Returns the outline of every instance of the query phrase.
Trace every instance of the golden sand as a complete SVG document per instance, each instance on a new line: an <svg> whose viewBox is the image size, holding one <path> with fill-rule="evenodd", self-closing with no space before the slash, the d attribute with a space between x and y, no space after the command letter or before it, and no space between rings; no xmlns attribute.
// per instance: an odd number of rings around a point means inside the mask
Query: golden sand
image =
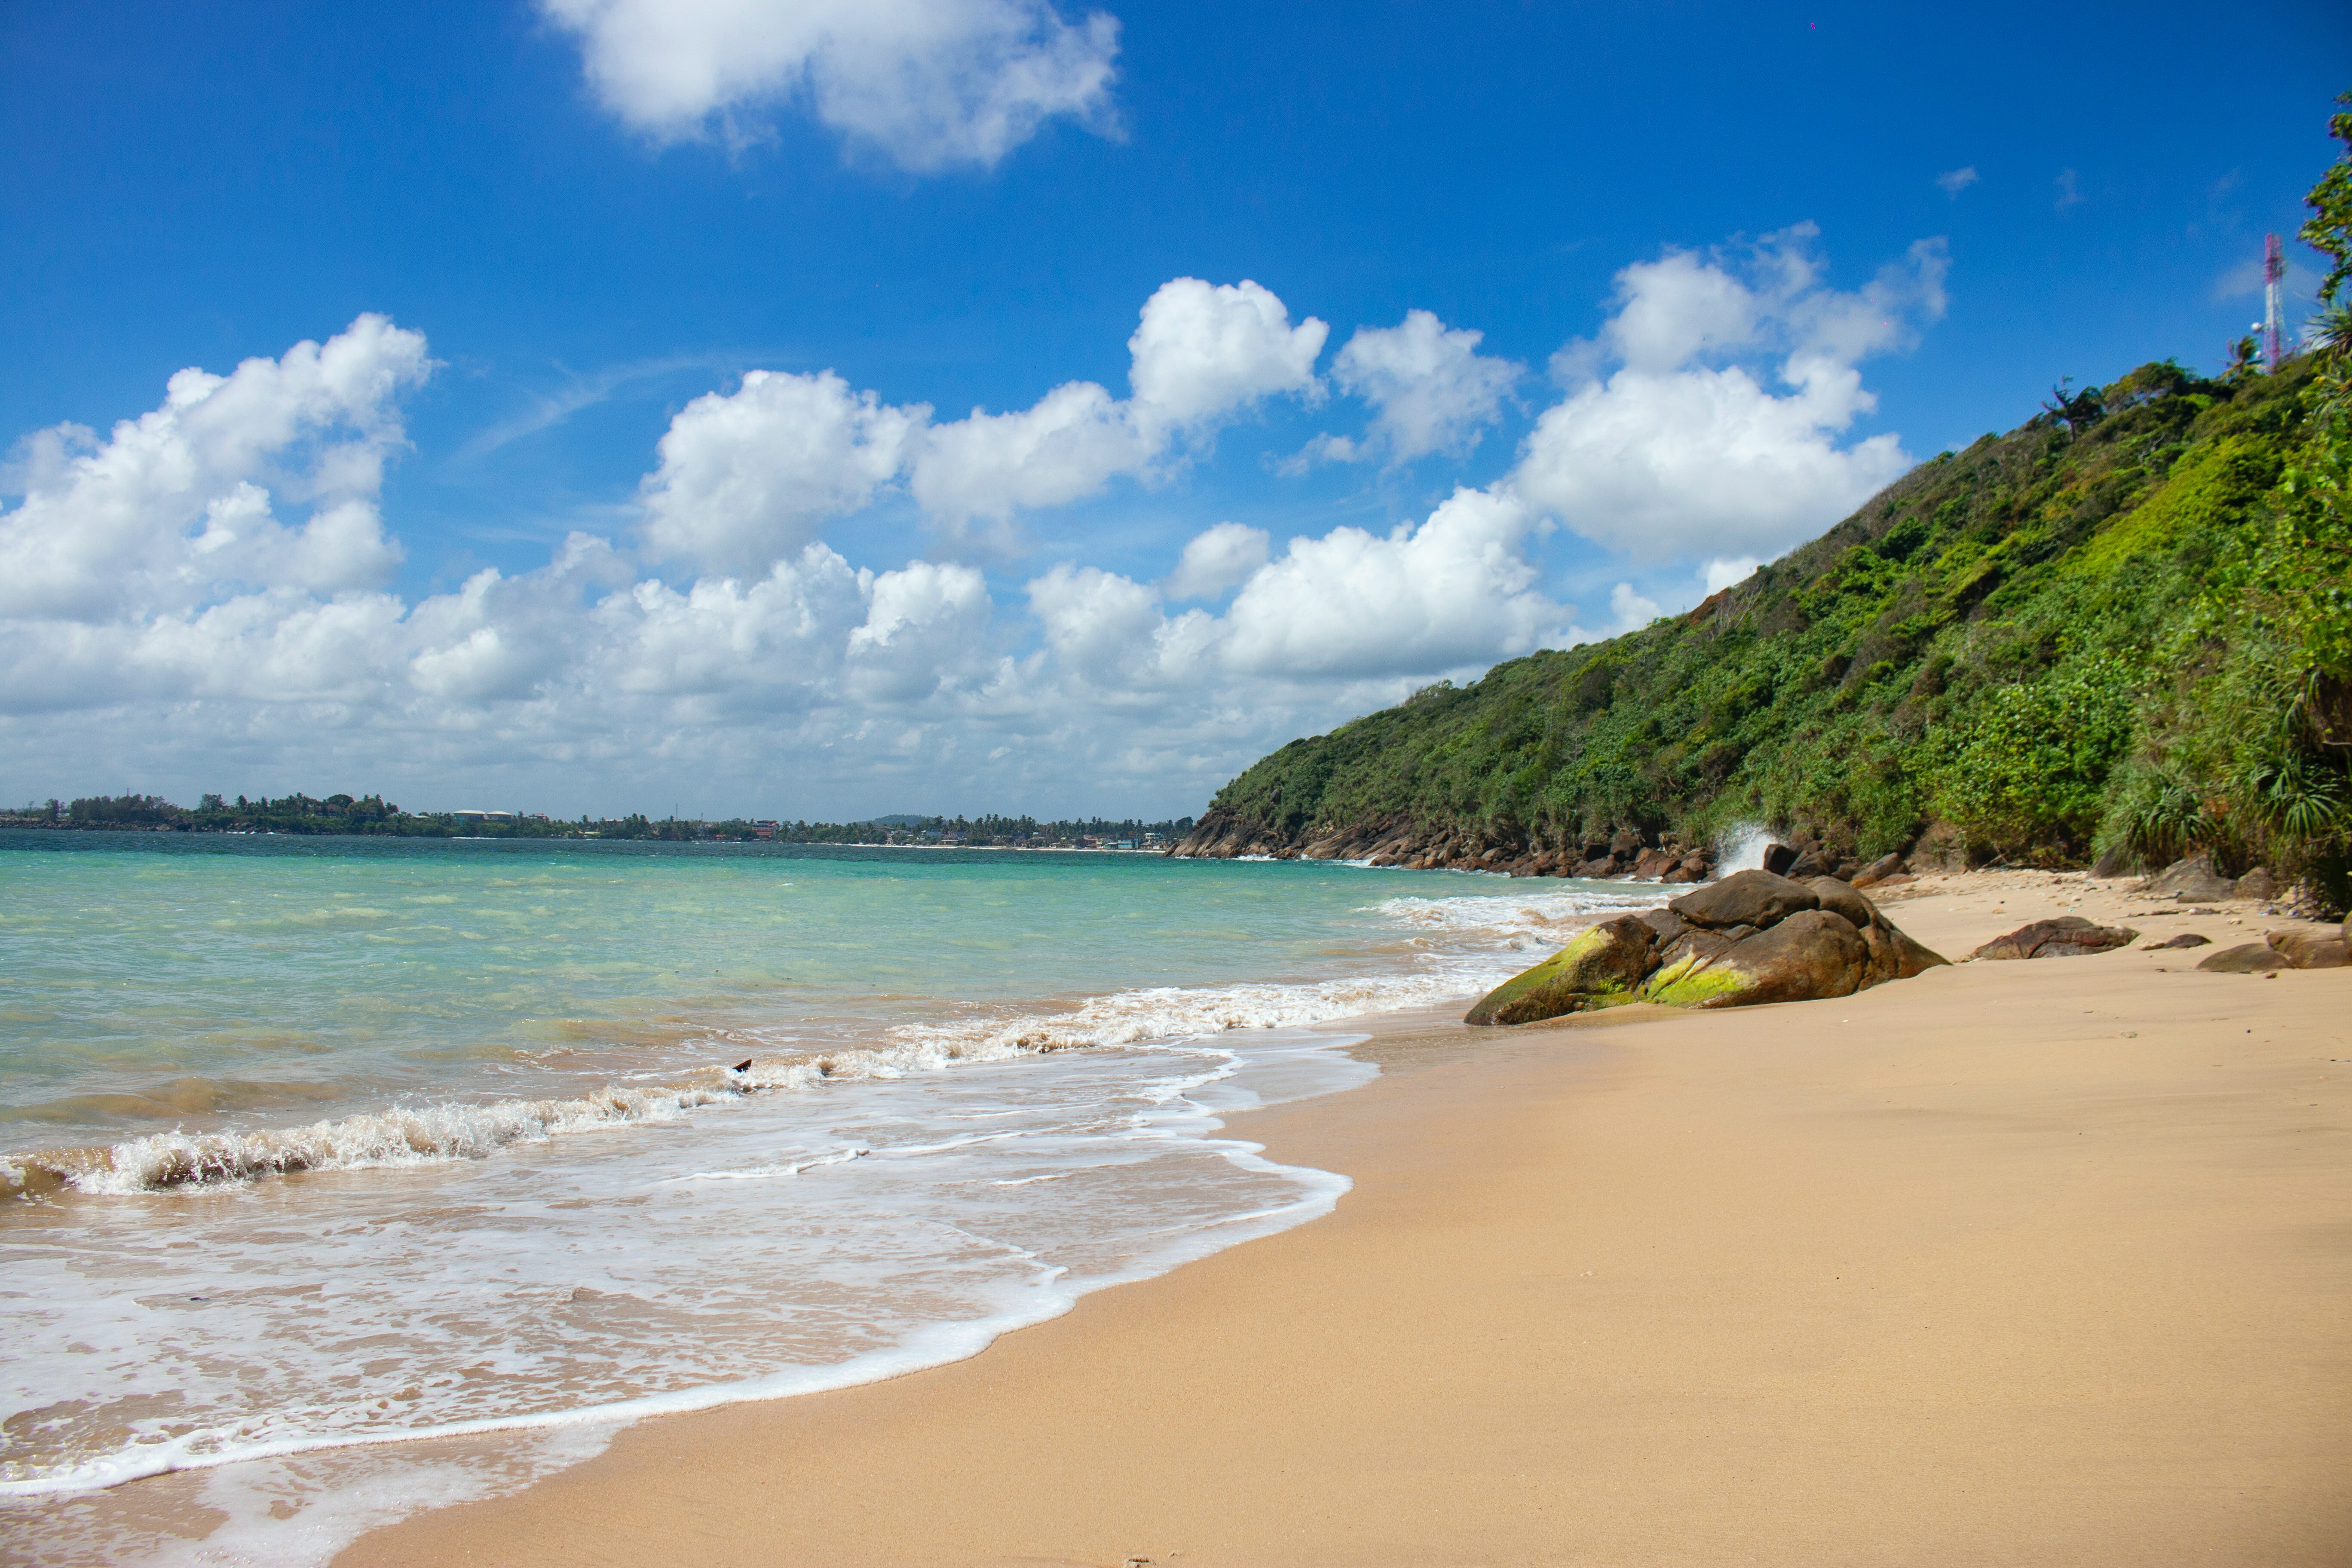
<svg viewBox="0 0 2352 1568"><path fill-rule="evenodd" d="M1701 1015L1604 1015L1600 1027L1391 1027L1366 1048L1386 1069L1369 1088L1234 1121L1276 1157L1349 1173L1357 1185L1331 1217L1084 1301L961 1363L864 1388L643 1422L596 1458L512 1497L432 1512L362 1539L342 1564L1612 1564L2345 1563L2352 1546L2352 971L2201 975L2190 952L2133 950L2094 957L1962 965L1842 1000ZM1888 909L1913 934L1952 957L2028 920L2067 911L2126 919L2148 939L2199 929L2226 945L2276 924L2248 910L2186 917L2073 877L1931 878Z"/></svg>

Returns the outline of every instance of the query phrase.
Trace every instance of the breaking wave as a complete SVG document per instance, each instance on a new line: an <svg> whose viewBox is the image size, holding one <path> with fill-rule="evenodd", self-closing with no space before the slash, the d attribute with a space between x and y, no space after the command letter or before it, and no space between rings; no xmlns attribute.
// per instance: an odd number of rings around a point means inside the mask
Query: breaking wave
<svg viewBox="0 0 2352 1568"><path fill-rule="evenodd" d="M577 1097L398 1106L288 1129L143 1136L105 1146L24 1153L0 1165L0 1197L58 1192L124 1195L202 1188L299 1172L404 1167L486 1157L508 1147L569 1134L671 1121L761 1091L807 1091L831 1083L891 1079L1054 1051L1139 1047L1238 1030L1267 1030L1425 1006L1491 987L1518 965L1515 962L1455 959L1410 972L1293 984L1247 984L1209 988L1150 988L1091 998L1066 1011L987 1015L892 1027L872 1047L753 1057L740 1069L716 1066L675 1083L608 1087Z"/></svg>

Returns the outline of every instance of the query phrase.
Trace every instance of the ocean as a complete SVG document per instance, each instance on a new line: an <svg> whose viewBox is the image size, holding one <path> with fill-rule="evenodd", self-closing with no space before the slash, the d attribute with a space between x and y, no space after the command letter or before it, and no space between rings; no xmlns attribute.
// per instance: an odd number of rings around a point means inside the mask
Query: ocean
<svg viewBox="0 0 2352 1568"><path fill-rule="evenodd" d="M419 1508L500 1491L584 1457L638 1415L855 1384L972 1354L1005 1330L1055 1316L1080 1296L1325 1214L1348 1188L1340 1174L1276 1163L1223 1128L1233 1111L1354 1088L1376 1070L1346 1054L1348 1020L1475 995L1601 910L1657 903L1664 889L1306 863L1173 860L1152 855L558 841L334 839L0 831L0 1562L322 1563L357 1532Z"/></svg>

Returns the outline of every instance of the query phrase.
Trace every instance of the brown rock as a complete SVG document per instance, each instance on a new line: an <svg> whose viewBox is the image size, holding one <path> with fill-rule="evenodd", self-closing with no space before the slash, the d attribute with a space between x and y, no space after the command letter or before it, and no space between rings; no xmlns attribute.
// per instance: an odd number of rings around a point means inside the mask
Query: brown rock
<svg viewBox="0 0 2352 1568"><path fill-rule="evenodd" d="M2254 942L2225 949L2207 957L2197 966L2200 971L2239 973L2274 973L2281 968L2290 966L2276 951L2266 942Z"/></svg>
<svg viewBox="0 0 2352 1568"><path fill-rule="evenodd" d="M1900 855L1891 853L1859 869L1851 879L1852 884L1857 889L1865 889L1902 870L1903 862Z"/></svg>
<svg viewBox="0 0 2352 1568"><path fill-rule="evenodd" d="M2231 896L2237 899L2262 900L2276 900L2285 890L2266 867L2255 867L2236 880Z"/></svg>
<svg viewBox="0 0 2352 1568"><path fill-rule="evenodd" d="M2165 941L2144 944L2143 951L2154 951L2194 948L2210 944L2210 939L2202 935L2191 932L2183 932Z"/></svg>
<svg viewBox="0 0 2352 1568"><path fill-rule="evenodd" d="M1720 930L1740 925L1768 929L1796 911L1818 909L1820 897L1801 883L1761 870L1742 870L1672 901L1668 907L1693 924Z"/></svg>
<svg viewBox="0 0 2352 1568"><path fill-rule="evenodd" d="M1971 956L1983 960L2028 959L2086 955L2126 946L2137 939L2137 931L2126 928L2107 928L2078 916L2066 916L2031 923L1979 947Z"/></svg>
<svg viewBox="0 0 2352 1568"><path fill-rule="evenodd" d="M1874 905L1845 881L1832 877L1822 877L1806 884L1819 900L1819 907L1843 915L1859 930L1879 920L1879 913Z"/></svg>
<svg viewBox="0 0 2352 1568"><path fill-rule="evenodd" d="M1682 856L1678 851L1654 847L1642 850L1633 862L1631 874L1638 880L1662 880L1681 863Z"/></svg>
<svg viewBox="0 0 2352 1568"><path fill-rule="evenodd" d="M1873 955L1861 932L1843 916L1815 908L1791 911L1772 926L1675 973L1674 966L1662 967L1644 994L1647 999L1672 1005L1713 1008L1849 995L1870 982Z"/></svg>
<svg viewBox="0 0 2352 1568"><path fill-rule="evenodd" d="M1662 952L1667 947L1696 929L1669 909L1661 908L1643 911L1636 917L1652 930L1657 945Z"/></svg>
<svg viewBox="0 0 2352 1568"><path fill-rule="evenodd" d="M1776 876L1786 875L1799 858L1799 850L1790 846L1775 843L1767 846L1763 857L1763 869Z"/></svg>
<svg viewBox="0 0 2352 1568"><path fill-rule="evenodd" d="M1913 978L1930 967L1946 966L1949 962L1908 936L1882 916L1862 931L1870 953L1870 975L1864 983L1865 986L1895 980Z"/></svg>
<svg viewBox="0 0 2352 1568"><path fill-rule="evenodd" d="M1705 880L1709 868L1706 858L1702 855L1695 853L1686 856L1680 863L1664 874L1660 879L1668 883L1694 883Z"/></svg>
<svg viewBox="0 0 2352 1568"><path fill-rule="evenodd" d="M2347 965L2347 944L2336 931L2319 929L2273 931L2266 934L2266 943L2294 967L2300 969L2339 968Z"/></svg>
<svg viewBox="0 0 2352 1568"><path fill-rule="evenodd" d="M1806 881L1833 874L1837 858L1815 844L1801 848L1799 855L1783 874L1792 880Z"/></svg>
<svg viewBox="0 0 2352 1568"><path fill-rule="evenodd" d="M2168 896L2189 901L2229 899L2234 895L2235 882L2216 873L2209 853L2201 852L2181 859L2142 884L2139 891L2157 896Z"/></svg>

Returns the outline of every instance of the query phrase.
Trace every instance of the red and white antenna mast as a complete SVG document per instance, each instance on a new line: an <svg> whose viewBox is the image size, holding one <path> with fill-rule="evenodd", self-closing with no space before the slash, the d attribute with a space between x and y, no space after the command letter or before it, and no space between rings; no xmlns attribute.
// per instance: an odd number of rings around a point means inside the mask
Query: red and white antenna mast
<svg viewBox="0 0 2352 1568"><path fill-rule="evenodd" d="M2265 296L2264 350L2268 370L2274 374L2280 367L2284 355L2283 342L2284 330L2283 285L2284 266L2280 237L2273 233L2267 235L2264 263Z"/></svg>

